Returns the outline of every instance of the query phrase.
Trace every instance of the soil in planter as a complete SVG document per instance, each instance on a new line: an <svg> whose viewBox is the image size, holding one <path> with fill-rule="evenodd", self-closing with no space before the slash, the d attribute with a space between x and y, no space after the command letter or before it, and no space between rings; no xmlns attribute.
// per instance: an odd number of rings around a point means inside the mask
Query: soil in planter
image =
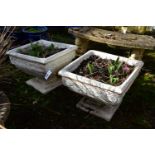
<svg viewBox="0 0 155 155"><path fill-rule="evenodd" d="M46 58L59 52L63 50L65 50L65 48L57 48L52 44L49 46L48 47L44 45L40 45L39 43L34 43L36 44L31 44L31 48L30 49L26 49L22 50L21 48L18 52L24 54L36 57L42 58Z"/></svg>
<svg viewBox="0 0 155 155"><path fill-rule="evenodd" d="M97 56L90 56L90 57L82 62L79 66L73 73L83 76L84 76L91 79L97 80L97 81L116 86L120 85L124 82L134 69L134 66L131 66L124 62L119 61L119 56L118 59L116 61L112 60L103 59Z"/></svg>

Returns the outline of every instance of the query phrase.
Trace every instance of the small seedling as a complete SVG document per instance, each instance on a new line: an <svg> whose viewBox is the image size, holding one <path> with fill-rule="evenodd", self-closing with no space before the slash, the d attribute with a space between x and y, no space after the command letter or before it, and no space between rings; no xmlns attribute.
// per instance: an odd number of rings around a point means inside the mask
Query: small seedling
<svg viewBox="0 0 155 155"><path fill-rule="evenodd" d="M115 77L112 75L109 76L110 80L111 85L112 84L116 84L119 80L119 78L117 77Z"/></svg>
<svg viewBox="0 0 155 155"><path fill-rule="evenodd" d="M90 63L88 63L87 66L87 68L89 72L89 74L92 74L94 70L94 65Z"/></svg>
<svg viewBox="0 0 155 155"><path fill-rule="evenodd" d="M123 64L124 63L119 61L119 57L114 61L110 61L109 65L108 66L108 71L109 75L110 83L113 84L117 83L119 81L119 77L116 76L116 75L122 66Z"/></svg>

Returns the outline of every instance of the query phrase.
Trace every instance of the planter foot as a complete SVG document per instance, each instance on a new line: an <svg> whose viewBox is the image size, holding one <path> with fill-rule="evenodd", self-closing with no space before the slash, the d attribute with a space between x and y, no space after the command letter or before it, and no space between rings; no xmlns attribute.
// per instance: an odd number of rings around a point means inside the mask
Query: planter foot
<svg viewBox="0 0 155 155"><path fill-rule="evenodd" d="M91 114L99 117L106 120L106 121L110 121L117 110L119 108L120 104L118 105L112 106L103 104L102 102L99 102L89 98L84 97L77 103L76 107L82 110Z"/></svg>
<svg viewBox="0 0 155 155"><path fill-rule="evenodd" d="M43 94L47 94L49 92L62 84L61 79L61 78L54 77L52 78L51 79L47 81L39 78L34 78L27 81L26 82L27 85L31 86L35 89Z"/></svg>

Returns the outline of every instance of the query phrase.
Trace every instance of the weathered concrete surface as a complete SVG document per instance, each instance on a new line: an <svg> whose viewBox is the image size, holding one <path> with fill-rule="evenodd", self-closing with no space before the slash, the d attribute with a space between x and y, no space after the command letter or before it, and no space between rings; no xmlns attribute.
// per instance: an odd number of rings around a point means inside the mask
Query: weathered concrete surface
<svg viewBox="0 0 155 155"><path fill-rule="evenodd" d="M59 71L59 75L61 75L63 84L73 91L85 96L87 96L89 97L97 100L103 102L108 105L117 105L121 103L124 96L138 75L143 65L143 61L133 60L128 59L130 58L120 57L120 61L124 61L131 65L135 66L134 70L133 71L129 77L124 81L124 83L119 86L113 86L109 84L105 84L85 77L74 74L71 72L73 71L77 68L84 59L86 59L92 55L96 55L104 59L110 59L115 60L119 57L114 55L102 52L91 50L71 63L61 70Z"/></svg>
<svg viewBox="0 0 155 155"><path fill-rule="evenodd" d="M27 81L26 83L42 93L45 94L57 87L61 84L61 80L56 77L56 75L59 70L70 62L75 58L77 46L68 44L60 43L49 41L44 40L40 40L34 43L38 43L41 45L50 46L48 45L54 44L55 47L60 48L66 49L59 52L46 58L40 58L20 53L19 52L20 49L24 51L24 52L31 47L31 44L27 44L14 49L8 51L7 54L9 55L11 63L24 72L31 75L38 77ZM52 73L47 80L44 80L46 75L48 71L52 72Z"/></svg>
<svg viewBox="0 0 155 155"><path fill-rule="evenodd" d="M31 86L43 94L46 94L56 88L62 84L61 78L56 78L55 77L51 78L51 79L47 81L39 78L34 78L27 81L26 80L26 85L27 83L30 87Z"/></svg>
<svg viewBox="0 0 155 155"><path fill-rule="evenodd" d="M12 64L16 65L15 66L23 71L28 74L44 78L48 70L51 70L53 74L58 72L61 68L68 64L75 56L75 52L78 46L61 43L58 43L44 40L40 40L38 41L37 41L40 45L44 44L46 46L52 45L50 44L53 43L55 47L60 48L66 48L66 49L60 52L46 58L40 58L32 56L27 55L25 54L19 53L19 49L24 50L25 50L31 47L31 44L27 44L14 49L8 51L7 53L9 56Z"/></svg>
<svg viewBox="0 0 155 155"><path fill-rule="evenodd" d="M106 105L102 102L99 102L95 100L85 97L84 97L77 103L76 107L82 110L98 117L105 119L106 121L110 121L117 110L119 108L120 104L112 106L113 105Z"/></svg>

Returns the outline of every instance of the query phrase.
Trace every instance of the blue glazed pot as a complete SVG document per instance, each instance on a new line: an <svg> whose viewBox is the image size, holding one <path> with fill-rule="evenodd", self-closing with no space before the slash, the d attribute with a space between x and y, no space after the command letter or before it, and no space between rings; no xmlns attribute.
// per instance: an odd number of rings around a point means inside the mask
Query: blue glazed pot
<svg viewBox="0 0 155 155"><path fill-rule="evenodd" d="M32 41L36 41L42 39L47 39L46 33L48 29L46 26L32 26L30 27L26 27L22 29L23 34L24 32L25 39Z"/></svg>

